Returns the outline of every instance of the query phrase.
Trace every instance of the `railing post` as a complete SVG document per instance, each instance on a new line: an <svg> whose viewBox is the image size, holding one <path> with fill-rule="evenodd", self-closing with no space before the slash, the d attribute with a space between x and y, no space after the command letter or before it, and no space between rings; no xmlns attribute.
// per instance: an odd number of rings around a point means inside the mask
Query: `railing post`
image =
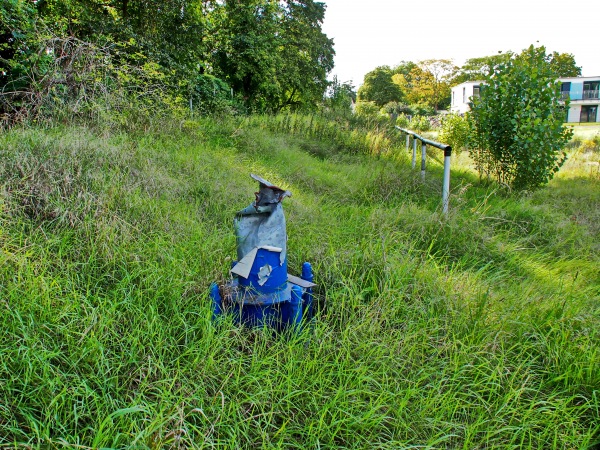
<svg viewBox="0 0 600 450"><path fill-rule="evenodd" d="M421 179L423 180L425 179L426 159L426 145L422 140L421 143Z"/></svg>
<svg viewBox="0 0 600 450"><path fill-rule="evenodd" d="M409 146L409 137L412 137L413 141L412 164L412 168L415 169L416 165L417 141L421 141L421 178L423 182L425 180L426 164L426 146L429 145L433 147L438 148L444 151L444 170L442 190L442 209L444 214L447 215L449 207L450 181L451 146L428 139L409 130L396 126L395 128L402 132L407 134L407 149Z"/></svg>
<svg viewBox="0 0 600 450"><path fill-rule="evenodd" d="M446 216L448 213L449 201L450 179L451 152L451 147L447 147L444 151L444 166L443 189L442 196L443 208L443 212Z"/></svg>

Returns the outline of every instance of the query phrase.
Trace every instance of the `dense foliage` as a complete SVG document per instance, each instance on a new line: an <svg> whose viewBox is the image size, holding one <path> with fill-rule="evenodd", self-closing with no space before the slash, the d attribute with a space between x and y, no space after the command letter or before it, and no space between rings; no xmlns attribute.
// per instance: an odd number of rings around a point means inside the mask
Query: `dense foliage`
<svg viewBox="0 0 600 450"><path fill-rule="evenodd" d="M358 90L358 96L357 98L359 102L372 102L381 107L390 102L397 102L402 100L404 95L399 86L392 82L393 70L388 66L381 66L366 74L363 83Z"/></svg>
<svg viewBox="0 0 600 450"><path fill-rule="evenodd" d="M533 189L547 183L559 169L565 160L564 147L572 135L571 131L562 127L568 105L562 104L559 92L560 84L551 65L551 57L547 55L544 47L537 48L531 46L519 55L511 58L504 64L499 64L488 78L479 98L473 98L470 116L474 125L474 140L471 153L480 171L496 177L498 181L517 189Z"/></svg>
<svg viewBox="0 0 600 450"><path fill-rule="evenodd" d="M474 81L481 80L494 71L496 67L509 61L513 54L511 51L504 53L501 52L495 55L481 57L471 58L465 61L451 84L456 85L468 81Z"/></svg>
<svg viewBox="0 0 600 450"><path fill-rule="evenodd" d="M29 3L17 0L7 0L0 5L0 87L7 86L12 89L17 89L21 87L17 80L27 69L26 63L27 58L31 56L33 43L32 38L35 32L35 12L33 8Z"/></svg>
<svg viewBox="0 0 600 450"><path fill-rule="evenodd" d="M286 108L314 108L322 99L328 85L327 76L333 67L333 42L321 30L325 9L324 3L311 0L255 0L244 2L233 0L180 0L176 2L117 0L44 0L32 3L22 0L9 0L0 6L0 112L13 115L27 111L41 111L37 102L31 107L32 99L52 94L47 87L52 85L54 91L70 91L58 98L80 105L90 100L89 89L83 95L79 72L69 62L86 60L84 74L89 76L92 65L96 68L90 79L102 83L105 93L114 93L116 87L123 87L122 92L135 91L134 101L148 95L155 98L159 89L165 106L187 106L189 101L203 102L197 109L205 108L207 101L201 94L210 80L230 96L218 96L210 101L228 109L271 111ZM52 67L51 75L45 69L47 65Z"/></svg>

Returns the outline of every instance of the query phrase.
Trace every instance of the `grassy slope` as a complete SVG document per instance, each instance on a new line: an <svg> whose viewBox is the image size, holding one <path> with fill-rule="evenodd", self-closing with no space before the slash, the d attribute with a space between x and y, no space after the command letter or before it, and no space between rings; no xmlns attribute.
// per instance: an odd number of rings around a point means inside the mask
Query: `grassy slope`
<svg viewBox="0 0 600 450"><path fill-rule="evenodd" d="M446 223L439 218L440 169L434 163L431 177L422 185L404 160L354 156L317 141L271 134L247 123L205 121L159 132L121 134L77 128L45 130L14 130L0 136L0 424L0 445L111 447L325 448L480 447L584 448L600 437L599 217L600 183L596 167L581 160L598 161L598 154L577 155L550 187L523 199L506 198L458 169L453 174L452 212ZM229 323L211 325L207 289L212 280L224 280L235 248L231 216L251 201L255 186L248 173L254 172L291 190L294 196L286 201L291 271L297 273L305 259L315 264L320 312L313 331L296 337L274 339L269 333L239 329Z"/></svg>

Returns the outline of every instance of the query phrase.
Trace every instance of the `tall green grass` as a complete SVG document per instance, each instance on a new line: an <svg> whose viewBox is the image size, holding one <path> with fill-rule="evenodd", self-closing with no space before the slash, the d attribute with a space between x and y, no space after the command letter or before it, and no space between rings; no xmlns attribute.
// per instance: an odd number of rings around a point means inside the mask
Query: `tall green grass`
<svg viewBox="0 0 600 450"><path fill-rule="evenodd" d="M326 150L320 149L306 142L304 144L308 150L312 150L313 156L322 157L326 154L330 154L332 149L351 154L369 154L375 156L397 157L401 153L397 151L406 143L401 135L396 132L391 122L385 118L367 119L358 116L344 117L332 117L327 114L314 114L310 115L295 113L284 113L277 115L258 115L250 116L247 120L248 126L255 126L275 132L304 137L313 140L324 141L329 144Z"/></svg>
<svg viewBox="0 0 600 450"><path fill-rule="evenodd" d="M374 158L365 139L335 134L278 133L271 119L251 118L161 124L163 128L117 132L102 128L15 129L0 135L0 414L0 447L12 448L588 448L600 440L600 378L599 179L587 169L599 156L573 150L570 161L546 189L514 198L479 182L467 169L455 168L450 217L440 216L441 168L433 164L425 182L411 172L401 145L384 158ZM235 250L232 215L251 201L256 187L248 173L257 173L294 193L284 204L288 223L290 271L298 274L303 260L312 262L316 273L318 312L315 326L295 335L276 337L266 330L243 330L230 321L212 324L208 288L212 280L224 281Z"/></svg>

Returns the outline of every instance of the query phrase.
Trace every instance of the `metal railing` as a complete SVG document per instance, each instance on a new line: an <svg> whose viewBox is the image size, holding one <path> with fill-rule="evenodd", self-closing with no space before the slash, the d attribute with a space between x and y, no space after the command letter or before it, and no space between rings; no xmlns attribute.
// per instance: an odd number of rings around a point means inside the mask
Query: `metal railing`
<svg viewBox="0 0 600 450"><path fill-rule="evenodd" d="M421 141L421 179L425 180L426 160L426 146L429 145L433 147L438 148L444 151L444 171L442 191L442 209L444 214L448 215L450 184L450 174L451 146L446 144L441 143L427 139L410 130L404 129L397 126L395 128L405 134L406 134L406 145L407 151L410 147L410 137L413 136L412 165L413 170L416 166L417 141Z"/></svg>
<svg viewBox="0 0 600 450"><path fill-rule="evenodd" d="M583 100L598 99L600 98L600 91L598 90L586 90L578 92L581 93L581 99ZM561 91L561 98L562 100L566 100L567 98L571 99L571 92L567 91ZM581 100L578 98L578 94L576 91L574 94L576 98L573 100Z"/></svg>

